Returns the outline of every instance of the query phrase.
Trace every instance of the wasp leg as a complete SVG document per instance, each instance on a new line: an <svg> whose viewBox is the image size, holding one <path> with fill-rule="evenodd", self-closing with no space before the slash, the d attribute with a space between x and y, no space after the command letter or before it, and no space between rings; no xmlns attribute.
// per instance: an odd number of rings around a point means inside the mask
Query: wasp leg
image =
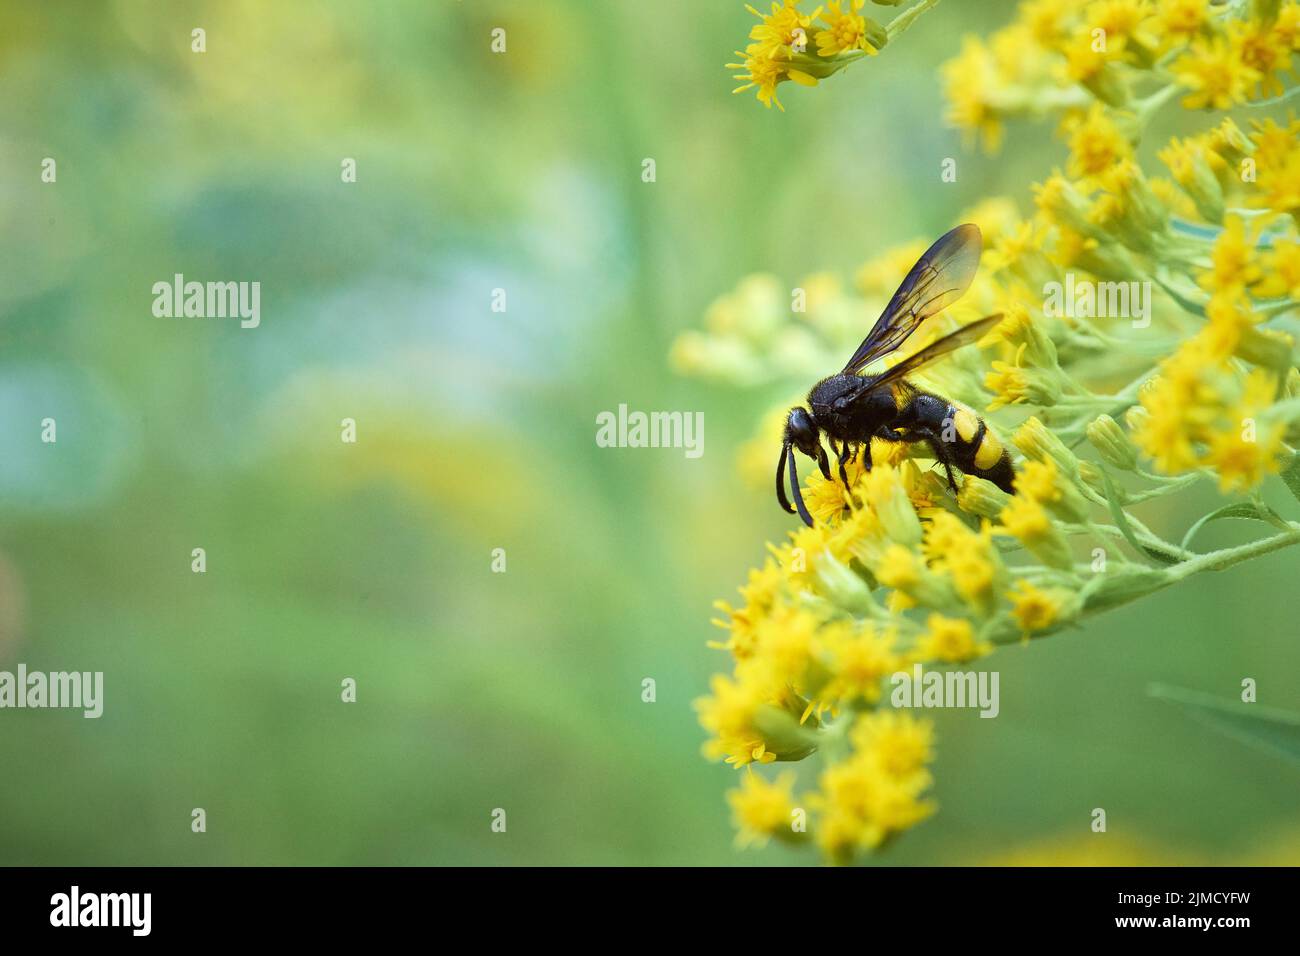
<svg viewBox="0 0 1300 956"><path fill-rule="evenodd" d="M938 435L928 428L920 427L889 433L889 428L882 429L882 436L892 440L899 440L909 442L925 441L931 448L938 463L942 465L945 471L947 484L954 495L958 494L958 488L953 473L953 460L947 443Z"/></svg>
<svg viewBox="0 0 1300 956"><path fill-rule="evenodd" d="M943 462L947 483L951 491L955 496L959 494L959 490L954 478L953 471L951 464L946 461Z"/></svg>
<svg viewBox="0 0 1300 956"><path fill-rule="evenodd" d="M850 444L847 440L842 443L838 458L839 473L844 486L847 490L849 483L846 471L846 462L851 458Z"/></svg>
<svg viewBox="0 0 1300 956"><path fill-rule="evenodd" d="M824 478L828 481L832 480L831 473L829 467L828 458L824 447L818 442L817 449L817 462L820 470Z"/></svg>
<svg viewBox="0 0 1300 956"><path fill-rule="evenodd" d="M937 461L942 464L945 471L947 483L951 491L956 496L959 492L954 477L951 456L946 443L940 438L930 435L927 440L935 454Z"/></svg>
<svg viewBox="0 0 1300 956"><path fill-rule="evenodd" d="M862 464L865 471L870 472L873 466L870 437L863 443L862 460Z"/></svg>

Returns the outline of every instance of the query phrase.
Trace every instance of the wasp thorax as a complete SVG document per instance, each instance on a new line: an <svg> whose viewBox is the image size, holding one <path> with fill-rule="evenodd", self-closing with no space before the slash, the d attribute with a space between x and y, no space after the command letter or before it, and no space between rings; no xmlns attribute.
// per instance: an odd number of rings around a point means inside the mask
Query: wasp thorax
<svg viewBox="0 0 1300 956"><path fill-rule="evenodd" d="M892 399L888 390L875 394L870 389L871 379L851 374L841 374L825 378L815 386L809 397L809 403L815 420L820 427L838 438L848 437L846 432L859 430L858 426L876 422L881 409L875 408L879 401L884 406L892 407Z"/></svg>

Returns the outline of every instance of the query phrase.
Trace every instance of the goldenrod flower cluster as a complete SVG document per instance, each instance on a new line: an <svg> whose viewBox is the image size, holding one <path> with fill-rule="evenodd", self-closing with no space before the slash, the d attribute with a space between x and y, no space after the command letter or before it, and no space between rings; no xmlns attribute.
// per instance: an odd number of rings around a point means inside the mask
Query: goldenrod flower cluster
<svg viewBox="0 0 1300 956"><path fill-rule="evenodd" d="M813 86L859 59L874 55L902 31L921 13L939 0L922 0L884 26L862 12L867 0L832 0L807 12L800 9L802 0L772 0L770 13L764 14L752 6L745 7L760 21L749 31L750 42L743 51L736 51L742 62L726 64L743 83L734 93L754 89L759 101L769 108L774 104L783 111L783 107L776 93L777 85L788 80L807 86ZM896 6L900 0L873 0L879 5Z"/></svg>
<svg viewBox="0 0 1300 956"><path fill-rule="evenodd" d="M718 604L731 666L698 704L708 755L747 769L731 801L742 842L812 842L837 863L876 849L935 810L927 796L934 745L930 723L890 706L890 676L914 668L967 667L1004 645L1026 643L1186 579L1300 542L1300 524L1265 505L1258 488L1275 474L1300 498L1300 381L1293 335L1300 304L1300 121L1284 112L1295 85L1290 54L1300 48L1300 5L1280 0L1218 4L1197 0L1026 0L1011 24L986 39L968 38L944 69L952 122L996 149L1011 120L1054 120L1065 156L1025 196L992 198L954 218L979 224L987 251L967 296L907 342L906 353L972 318L1000 311L1006 318L985 339L914 375L912 383L977 411L1015 452L1015 494L968 475L954 497L927 447L872 441L873 470L851 461L846 482L810 471L802 492L816 526L797 529L752 572L735 604ZM708 309L704 329L681 335L671 357L681 371L726 383L777 386L784 393L741 454L741 473L768 488L786 411L815 380L840 368L927 242L920 238L869 261L848 281L818 273L790 286L771 276L750 276ZM765 99L795 69L787 28L811 30L813 56L840 57L862 38L836 20L862 6L850 3L805 15L789 0L756 26L749 55L775 65ZM1172 541L1142 521L1143 503L1178 495L1199 483L1226 498ZM1194 551L1195 533L1228 505L1273 529L1247 544L1217 551ZM1144 141L1154 115L1186 110L1200 129L1161 144ZM823 765L816 773L767 778L757 765L814 757ZM1239 105L1256 113L1243 119L1214 114Z"/></svg>

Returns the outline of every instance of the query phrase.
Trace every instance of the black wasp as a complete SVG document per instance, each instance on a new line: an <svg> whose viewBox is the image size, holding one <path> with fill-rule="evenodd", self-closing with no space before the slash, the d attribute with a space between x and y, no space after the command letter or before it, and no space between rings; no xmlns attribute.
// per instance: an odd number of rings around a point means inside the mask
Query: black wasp
<svg viewBox="0 0 1300 956"><path fill-rule="evenodd" d="M977 270L982 244L980 231L975 224L962 224L938 239L910 270L879 319L840 373L824 378L808 393L808 409L798 405L789 412L776 477L777 501L787 512L794 513L785 491L787 459L789 484L801 519L810 527L814 523L803 502L796 468L794 448L816 461L828 481L831 477L827 455L821 443L822 432L838 457L840 478L847 484L845 465L861 449L864 468L872 468L870 442L873 437L895 442L926 442L944 468L950 489L957 491L952 468L987 479L1005 491L1013 492L1014 472L1007 451L979 417L970 410L907 383L904 376L958 348L978 340L1001 320L1000 313L981 319L943 337L878 375L859 374L867 365L897 350L926 319L937 314L965 293Z"/></svg>

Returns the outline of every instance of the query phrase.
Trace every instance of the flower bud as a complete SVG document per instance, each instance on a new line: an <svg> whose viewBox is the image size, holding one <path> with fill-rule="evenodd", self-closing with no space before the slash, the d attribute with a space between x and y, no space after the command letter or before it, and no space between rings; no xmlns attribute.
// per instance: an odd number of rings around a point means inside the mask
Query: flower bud
<svg viewBox="0 0 1300 956"><path fill-rule="evenodd" d="M989 481L972 475L966 475L957 498L958 506L967 513L988 518L997 518L1011 500L1011 496Z"/></svg>
<svg viewBox="0 0 1300 956"><path fill-rule="evenodd" d="M1137 449L1124 431L1111 416L1103 414L1087 425L1085 430L1089 441L1097 450L1106 463L1120 470L1131 471L1135 469L1137 462Z"/></svg>
<svg viewBox="0 0 1300 956"><path fill-rule="evenodd" d="M1103 241L1106 237L1089 218L1089 204L1085 196L1068 180L1057 171L1043 183L1035 185L1035 202L1038 208L1053 220L1081 235Z"/></svg>
<svg viewBox="0 0 1300 956"><path fill-rule="evenodd" d="M1201 215L1209 222L1222 222L1224 214L1224 201L1223 188L1206 154L1209 150L1201 143L1191 139L1179 141L1175 140L1157 153L1159 157L1169 168L1175 179L1193 201Z"/></svg>
<svg viewBox="0 0 1300 956"><path fill-rule="evenodd" d="M994 360L984 380L985 387L994 393L994 398L989 407L993 410L1007 405L1026 403L1044 407L1055 405L1061 396L1061 376L1058 369L1023 367L999 360Z"/></svg>
<svg viewBox="0 0 1300 956"><path fill-rule="evenodd" d="M1146 424L1150 417L1149 411L1141 405L1133 405L1124 413L1125 423L1130 433L1137 432L1141 430Z"/></svg>
<svg viewBox="0 0 1300 956"><path fill-rule="evenodd" d="M1292 344L1288 336L1277 330L1263 329L1251 327L1242 330L1234 351L1237 356L1263 368L1278 369L1291 368Z"/></svg>
<svg viewBox="0 0 1300 956"><path fill-rule="evenodd" d="M1095 462L1081 460L1079 464L1079 478L1085 485L1097 494L1102 496L1106 496L1105 480L1101 469Z"/></svg>
<svg viewBox="0 0 1300 956"><path fill-rule="evenodd" d="M893 468L880 466L865 475L861 481L864 494L887 536L893 541L906 547L917 547L922 539L922 526L897 470Z"/></svg>
<svg viewBox="0 0 1300 956"><path fill-rule="evenodd" d="M781 761L794 761L803 759L816 751L818 740L817 732L812 726L815 720L800 723L803 706L792 694L780 705L762 705L754 713L754 726L761 736L766 749Z"/></svg>
<svg viewBox="0 0 1300 956"><path fill-rule="evenodd" d="M845 610L856 613L863 613L875 605L868 587L861 577L842 562L827 552L820 556L813 568L819 591L832 603Z"/></svg>
<svg viewBox="0 0 1300 956"><path fill-rule="evenodd" d="M1079 460L1068 447L1036 417L1031 417L1024 422L1013 437L1013 442L1027 457L1039 461L1053 460L1059 471L1066 475L1078 475Z"/></svg>

